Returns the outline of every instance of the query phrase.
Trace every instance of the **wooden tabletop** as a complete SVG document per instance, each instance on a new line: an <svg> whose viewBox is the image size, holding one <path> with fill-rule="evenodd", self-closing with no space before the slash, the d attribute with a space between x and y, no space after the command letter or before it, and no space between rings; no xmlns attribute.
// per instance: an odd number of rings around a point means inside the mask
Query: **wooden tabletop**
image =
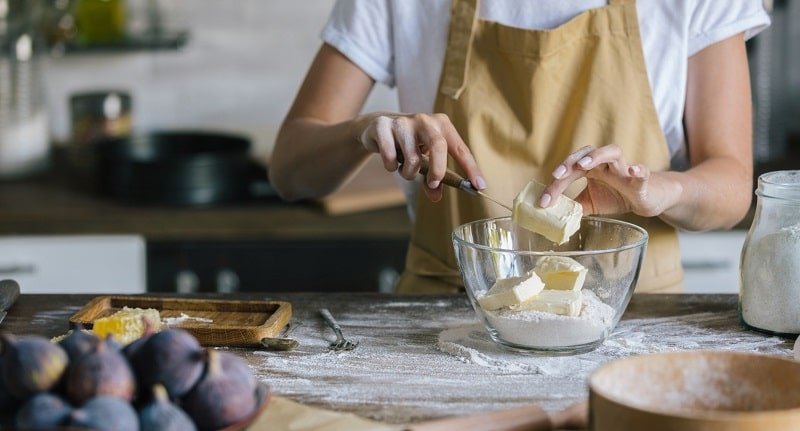
<svg viewBox="0 0 800 431"><path fill-rule="evenodd" d="M273 352L250 350L234 350L249 361L260 377L271 385L277 393L304 403L395 423L509 407L534 402L549 410L562 409L586 396L585 377L600 364L618 357L674 350L719 349L754 351L783 356L791 355L792 341L745 330L738 322L736 295L636 295L612 336L596 351L578 356L556 357L532 357L501 351L487 337L463 295L418 297L371 294L277 294L268 298L290 300L294 309L292 337L300 340L301 346L293 352ZM92 297L85 295L23 295L0 326L0 330L54 336L67 331L67 319ZM335 338L319 317L318 308L327 307L340 323L346 336L359 341L359 346L353 351L336 353L328 351L328 343ZM264 294L242 295L235 298L265 298Z"/></svg>

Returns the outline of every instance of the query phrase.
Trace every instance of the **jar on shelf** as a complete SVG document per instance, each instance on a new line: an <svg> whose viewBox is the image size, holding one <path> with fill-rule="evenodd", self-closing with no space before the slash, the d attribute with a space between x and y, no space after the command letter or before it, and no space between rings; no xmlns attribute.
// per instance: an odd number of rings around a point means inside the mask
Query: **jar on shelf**
<svg viewBox="0 0 800 431"><path fill-rule="evenodd" d="M0 178L15 178L27 176L40 171L47 166L49 151L49 140L42 71L41 47L39 43L37 19L40 15L39 2L20 0L0 0Z"/></svg>
<svg viewBox="0 0 800 431"><path fill-rule="evenodd" d="M800 334L800 170L771 172L761 175L758 180L756 213L742 250L740 286L740 313L742 321L752 329L779 334Z"/></svg>

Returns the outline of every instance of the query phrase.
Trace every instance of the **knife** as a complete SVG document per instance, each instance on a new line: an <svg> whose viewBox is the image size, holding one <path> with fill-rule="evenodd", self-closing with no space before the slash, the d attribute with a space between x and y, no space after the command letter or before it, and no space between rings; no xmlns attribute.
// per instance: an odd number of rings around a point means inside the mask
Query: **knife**
<svg viewBox="0 0 800 431"><path fill-rule="evenodd" d="M20 294L20 288L17 282L13 280L7 279L5 280L0 280L0 323L7 316L7 311L11 308L18 298Z"/></svg>

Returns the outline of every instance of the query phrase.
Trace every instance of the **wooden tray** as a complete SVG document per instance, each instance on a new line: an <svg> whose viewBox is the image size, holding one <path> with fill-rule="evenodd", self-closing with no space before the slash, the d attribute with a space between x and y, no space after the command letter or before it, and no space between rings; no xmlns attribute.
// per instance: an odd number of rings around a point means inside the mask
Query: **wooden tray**
<svg viewBox="0 0 800 431"><path fill-rule="evenodd" d="M74 327L80 323L85 328L90 329L95 319L109 316L126 306L132 308L150 308L158 310L162 319L180 317L182 313L195 318L212 319L209 323L189 320L170 326L183 329L194 335L203 346L218 346L245 347L260 346L260 340L265 337L277 337L291 318L291 304L283 301L252 301L135 296L100 296L93 299L69 319L70 326Z"/></svg>

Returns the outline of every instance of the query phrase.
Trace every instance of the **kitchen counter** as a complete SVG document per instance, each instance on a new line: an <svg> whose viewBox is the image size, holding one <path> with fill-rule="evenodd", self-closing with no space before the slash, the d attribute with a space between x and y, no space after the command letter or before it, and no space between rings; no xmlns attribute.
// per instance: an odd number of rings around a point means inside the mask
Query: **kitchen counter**
<svg viewBox="0 0 800 431"><path fill-rule="evenodd" d="M247 204L202 208L156 207L126 205L98 197L62 173L51 173L38 178L22 181L0 181L0 235L117 234L141 234L149 241L212 241L216 240L237 241L282 240L389 239L406 240L410 234L410 222L404 206L341 216L328 216L319 208L311 204L287 204L275 198Z"/></svg>
<svg viewBox="0 0 800 431"><path fill-rule="evenodd" d="M706 349L752 351L790 357L793 341L746 330L738 322L736 295L635 295L623 319L609 339L596 351L578 356L556 357L536 357L507 353L496 348L476 323L475 316L464 295L421 297L369 294L275 294L268 297L290 301L294 308L292 336L300 341L301 346L293 352L274 352L236 349L236 353L246 358L260 377L271 384L276 393L304 403L395 423L509 407L534 402L549 410L561 409L587 396L585 377L599 365L617 357L664 351ZM0 330L54 336L67 331L67 319L92 297L87 295L23 295L0 326ZM336 353L327 351L327 344L334 336L318 316L317 309L327 307L342 325L345 335L361 343L354 351ZM265 298L261 295L238 294L235 298Z"/></svg>

